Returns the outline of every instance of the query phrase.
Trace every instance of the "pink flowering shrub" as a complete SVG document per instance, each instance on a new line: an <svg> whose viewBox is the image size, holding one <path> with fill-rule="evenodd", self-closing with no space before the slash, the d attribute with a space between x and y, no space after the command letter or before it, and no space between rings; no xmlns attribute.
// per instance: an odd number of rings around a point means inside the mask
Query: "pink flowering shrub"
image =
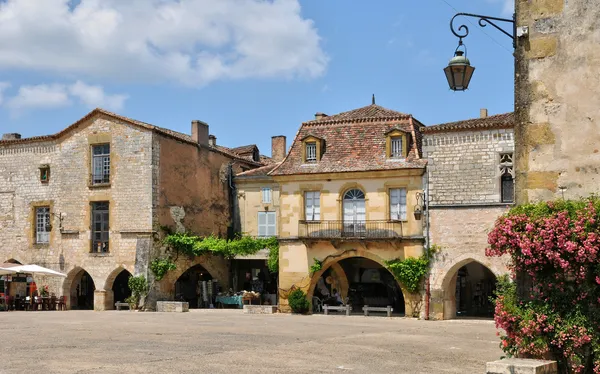
<svg viewBox="0 0 600 374"><path fill-rule="evenodd" d="M596 197L575 201L559 201L527 205L514 208L506 215L498 219L488 238L489 246L485 255L496 256L509 255L512 259L511 268L514 279L517 275L527 277L531 282L531 288L517 293L517 286L507 277L499 280L496 299L495 320L497 328L503 329L506 333L501 338L501 348L510 356L554 359L558 361L561 373L600 373L600 199Z"/></svg>

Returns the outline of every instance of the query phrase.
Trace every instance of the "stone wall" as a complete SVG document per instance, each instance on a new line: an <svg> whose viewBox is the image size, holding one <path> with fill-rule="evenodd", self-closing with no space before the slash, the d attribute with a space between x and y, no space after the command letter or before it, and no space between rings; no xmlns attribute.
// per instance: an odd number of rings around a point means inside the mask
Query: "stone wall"
<svg viewBox="0 0 600 374"><path fill-rule="evenodd" d="M38 288L47 283L56 294L68 296L75 291L72 286L77 274L84 270L90 274L99 296L95 303L98 309L110 307L113 280L122 269L133 273L140 236L147 236L152 230L152 171L150 167L152 155L152 132L102 115L94 115L58 139L39 142L3 143L0 147L0 263L12 258L22 263L34 263L51 268L69 275L66 280L56 279L38 279ZM109 254L91 254L91 205L92 201L108 201L110 212L110 231ZM99 143L111 143L111 173L110 186L98 187L88 185L91 172L90 146ZM50 206L52 227L49 244L35 244L35 206ZM40 182L40 165L50 165L50 181L46 184Z"/></svg>
<svg viewBox="0 0 600 374"><path fill-rule="evenodd" d="M428 161L430 205L500 203L500 153L513 153L514 147L513 129L498 129L496 130L449 132L425 134L423 142L423 155Z"/></svg>
<svg viewBox="0 0 600 374"><path fill-rule="evenodd" d="M253 236L258 236L258 211L266 211L276 212L276 227L279 227L279 223L280 219L279 214L280 203L279 192L279 186L269 177L259 178L261 179L240 178L236 178L236 184L238 204L238 212L241 225L240 229L243 234ZM262 188L271 188L271 203L262 203Z"/></svg>
<svg viewBox="0 0 600 374"><path fill-rule="evenodd" d="M561 0L516 0L517 27L529 27L529 36L517 39L515 78L515 110L517 125L515 134L517 141L516 167L517 175L517 202L548 200L559 197L572 198L600 192L600 135L598 122L600 118L600 73L600 2L588 0L571 1Z"/></svg>

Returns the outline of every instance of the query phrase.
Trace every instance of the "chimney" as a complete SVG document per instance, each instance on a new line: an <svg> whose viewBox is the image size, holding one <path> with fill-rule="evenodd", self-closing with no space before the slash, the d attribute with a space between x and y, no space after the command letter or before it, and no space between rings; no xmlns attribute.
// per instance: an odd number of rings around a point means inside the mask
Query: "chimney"
<svg viewBox="0 0 600 374"><path fill-rule="evenodd" d="M197 120L193 120L191 123L191 136L194 141L201 145L209 145L209 126L207 123Z"/></svg>
<svg viewBox="0 0 600 374"><path fill-rule="evenodd" d="M320 120L326 117L328 117L328 115L324 113L320 112L319 112L315 114L315 120Z"/></svg>
<svg viewBox="0 0 600 374"><path fill-rule="evenodd" d="M22 138L21 134L17 133L6 133L2 135L2 140L18 140Z"/></svg>
<svg viewBox="0 0 600 374"><path fill-rule="evenodd" d="M211 134L211 135L208 136L208 142L210 146L215 147L216 145L216 140L217 140L216 136L215 136Z"/></svg>
<svg viewBox="0 0 600 374"><path fill-rule="evenodd" d="M488 116L488 110L484 108L483 108L481 109L480 110L480 118L487 118Z"/></svg>
<svg viewBox="0 0 600 374"><path fill-rule="evenodd" d="M279 135L281 136L273 136L272 139L272 148L271 157L275 162L279 162L283 160L285 158L286 154L286 138L287 137Z"/></svg>

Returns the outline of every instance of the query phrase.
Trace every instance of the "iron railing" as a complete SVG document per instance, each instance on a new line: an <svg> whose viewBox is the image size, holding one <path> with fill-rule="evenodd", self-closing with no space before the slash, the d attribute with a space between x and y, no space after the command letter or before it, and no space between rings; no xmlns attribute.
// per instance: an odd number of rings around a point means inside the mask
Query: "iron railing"
<svg viewBox="0 0 600 374"><path fill-rule="evenodd" d="M303 238L328 239L389 239L402 237L402 222L393 220L375 220L353 221L299 221L298 237Z"/></svg>
<svg viewBox="0 0 600 374"><path fill-rule="evenodd" d="M110 182L110 174L108 173L105 173L101 174L90 174L90 178L89 181L90 185L100 185L109 184Z"/></svg>

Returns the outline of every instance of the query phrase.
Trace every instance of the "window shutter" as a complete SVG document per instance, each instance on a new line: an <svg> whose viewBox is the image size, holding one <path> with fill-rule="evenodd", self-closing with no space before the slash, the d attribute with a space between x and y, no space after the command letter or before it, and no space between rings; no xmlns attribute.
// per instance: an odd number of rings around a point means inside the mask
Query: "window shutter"
<svg viewBox="0 0 600 374"><path fill-rule="evenodd" d="M305 220L310 221L308 220L313 220L313 213L314 215L313 206L313 193L311 192L305 192Z"/></svg>
<svg viewBox="0 0 600 374"><path fill-rule="evenodd" d="M406 189L402 188L396 188L394 189L390 189L390 219L395 220L406 220Z"/></svg>
<svg viewBox="0 0 600 374"><path fill-rule="evenodd" d="M276 217L275 212L267 212L267 231L266 235L269 236L276 236Z"/></svg>
<svg viewBox="0 0 600 374"><path fill-rule="evenodd" d="M258 236L266 236L267 234L267 218L266 213L268 212L259 212L258 215Z"/></svg>
<svg viewBox="0 0 600 374"><path fill-rule="evenodd" d="M262 203L271 203L271 188L263 188L262 191Z"/></svg>
<svg viewBox="0 0 600 374"><path fill-rule="evenodd" d="M318 192L313 192L313 209L314 213L313 216L313 220L318 221L320 220L320 192L316 191Z"/></svg>

